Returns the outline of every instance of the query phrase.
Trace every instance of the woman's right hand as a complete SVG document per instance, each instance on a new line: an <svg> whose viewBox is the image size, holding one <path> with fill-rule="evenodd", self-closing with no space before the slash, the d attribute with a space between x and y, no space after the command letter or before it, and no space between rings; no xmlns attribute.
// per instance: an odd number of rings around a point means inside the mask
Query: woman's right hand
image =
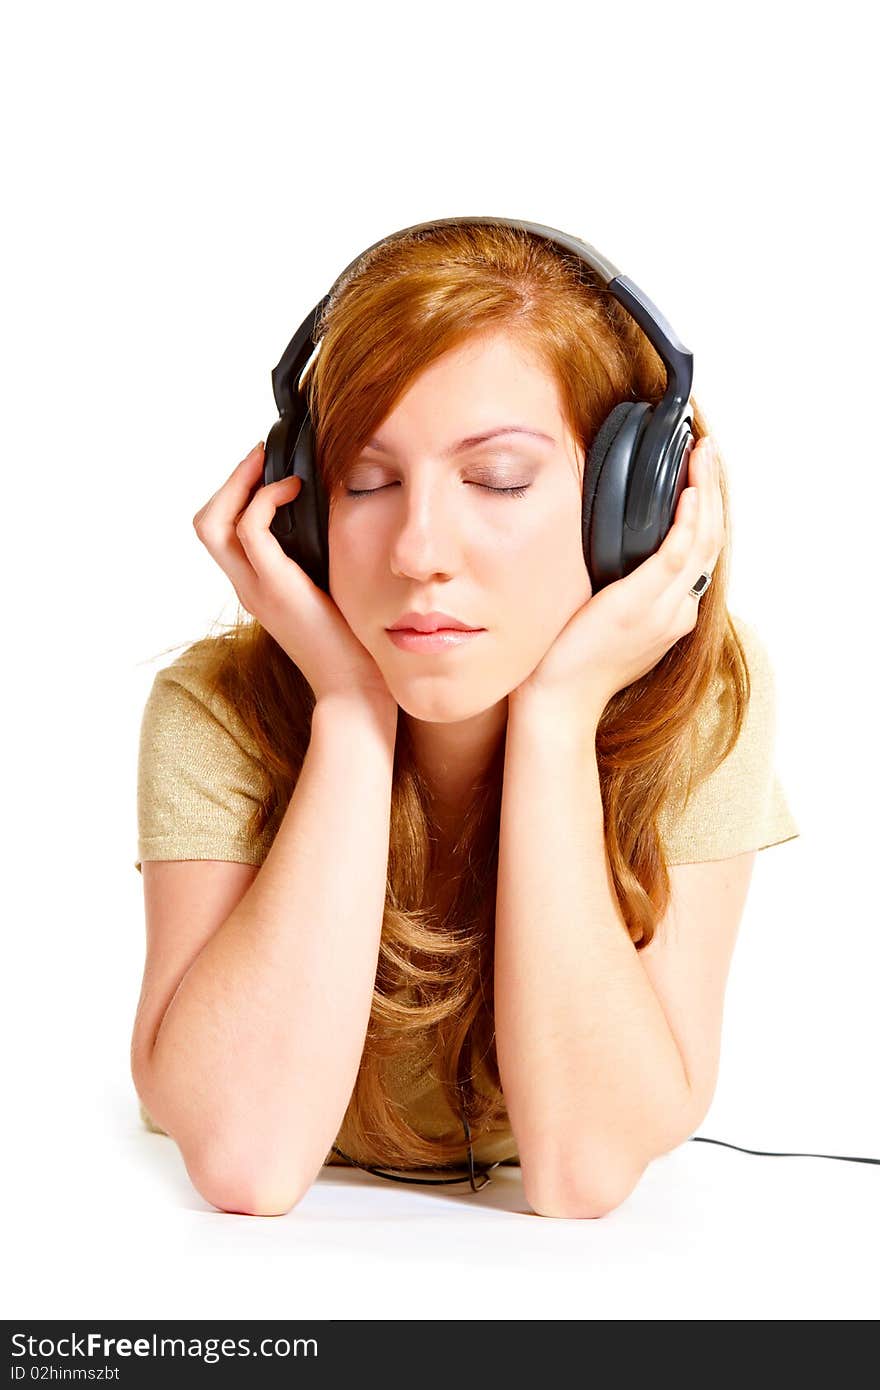
<svg viewBox="0 0 880 1390"><path fill-rule="evenodd" d="M323 592L284 551L269 527L279 505L294 502L301 488L301 479L291 476L263 486L264 448L260 443L243 459L220 489L192 519L196 534L233 584L241 606L267 630L306 677L318 702L330 695L355 696L398 707L374 659L352 631L331 596Z"/></svg>

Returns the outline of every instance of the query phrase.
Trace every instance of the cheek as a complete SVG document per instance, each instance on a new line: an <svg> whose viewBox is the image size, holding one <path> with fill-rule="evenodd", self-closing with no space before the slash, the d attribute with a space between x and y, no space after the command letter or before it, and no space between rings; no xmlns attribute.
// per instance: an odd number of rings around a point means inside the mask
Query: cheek
<svg viewBox="0 0 880 1390"><path fill-rule="evenodd" d="M591 587L584 557L579 525L570 525L570 518L557 515L538 530L511 545L505 556L503 588L522 615L523 621L539 636L549 633L554 636L574 613L588 601L591 595Z"/></svg>
<svg viewBox="0 0 880 1390"><path fill-rule="evenodd" d="M356 613L364 609L366 595L371 591L368 579L369 556L363 544L359 544L352 527L335 521L331 512L328 530L330 590L335 602L347 616L349 611Z"/></svg>

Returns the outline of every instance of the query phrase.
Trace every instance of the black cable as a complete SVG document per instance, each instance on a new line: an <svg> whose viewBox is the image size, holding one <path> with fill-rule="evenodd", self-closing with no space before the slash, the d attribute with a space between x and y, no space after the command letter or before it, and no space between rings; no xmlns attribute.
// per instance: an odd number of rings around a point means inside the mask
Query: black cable
<svg viewBox="0 0 880 1390"><path fill-rule="evenodd" d="M469 1125L463 1109L460 1114L464 1130L468 1151L469 1170L467 1174L449 1178L432 1179L408 1177L390 1173L374 1166L360 1163L344 1153L335 1143L331 1149L350 1164L389 1180L428 1185L448 1185L463 1181L467 1178L474 1192L478 1192L491 1181L488 1175L491 1170L500 1165L500 1160L481 1167L475 1165ZM485 1181L476 1186L475 1176L485 1177ZM445 1171L453 1165L439 1165L439 1171Z"/></svg>
<svg viewBox="0 0 880 1390"><path fill-rule="evenodd" d="M793 1152L759 1151L745 1148L717 1140L700 1136L690 1136L690 1141L717 1144L735 1149L741 1152L755 1154L761 1156L808 1156L874 1164L880 1164L880 1159L876 1158Z"/></svg>
<svg viewBox="0 0 880 1390"><path fill-rule="evenodd" d="M430 1179L405 1176L391 1173L374 1166L360 1163L343 1152L335 1143L331 1149L350 1164L383 1178L391 1180L422 1185L448 1185L469 1180L472 1191L477 1192L490 1183L489 1171L500 1165L501 1160L480 1167L475 1164L469 1126L463 1111L461 1115L468 1149L469 1173L455 1177ZM794 1152L764 1151L751 1149L703 1136L690 1136L689 1141L714 1144L759 1156L771 1156L792 1157L796 1156L815 1157L880 1165L880 1159L867 1157ZM477 1185L475 1181L476 1176L484 1177L485 1181ZM453 1165L439 1165L437 1170L442 1171Z"/></svg>

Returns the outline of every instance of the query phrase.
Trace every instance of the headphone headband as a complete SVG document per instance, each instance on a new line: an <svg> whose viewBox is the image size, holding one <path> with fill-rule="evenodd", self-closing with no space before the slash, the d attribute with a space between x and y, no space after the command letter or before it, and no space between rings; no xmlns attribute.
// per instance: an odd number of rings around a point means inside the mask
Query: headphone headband
<svg viewBox="0 0 880 1390"><path fill-rule="evenodd" d="M316 305L297 330L272 373L272 387L279 415L292 408L295 400L295 387L315 345L314 333L327 303L342 280L362 258L375 248L419 231L458 225L494 225L523 230L545 239L563 253L571 253L588 265L608 291L630 314L644 332L664 363L667 375L667 388L658 413L665 418L684 406L690 395L693 379L693 355L680 340L660 310L636 284L590 244L563 231L540 224L514 219L486 216L447 218L415 224L381 238L356 256L335 279L329 291Z"/></svg>

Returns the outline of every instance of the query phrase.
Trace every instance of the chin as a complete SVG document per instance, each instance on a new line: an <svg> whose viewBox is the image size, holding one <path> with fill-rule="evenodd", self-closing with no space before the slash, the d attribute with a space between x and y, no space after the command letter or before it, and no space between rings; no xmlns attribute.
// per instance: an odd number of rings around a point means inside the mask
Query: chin
<svg viewBox="0 0 880 1390"><path fill-rule="evenodd" d="M419 721L438 724L450 724L460 722L481 712L486 706L479 704L475 706L453 696L446 698L420 698L395 693L394 696L402 712Z"/></svg>
<svg viewBox="0 0 880 1390"><path fill-rule="evenodd" d="M484 696L450 686L432 691L423 688L419 691L409 684L395 685L385 676L385 683L401 709L413 719L419 719L429 724L456 724L496 705L503 696Z"/></svg>
<svg viewBox="0 0 880 1390"><path fill-rule="evenodd" d="M451 687L431 692L424 690L420 692L411 688L396 689L386 677L386 682L401 711L413 718L423 722L439 724L450 724L462 722L484 713L506 700L508 691L504 690L489 692L469 692Z"/></svg>

